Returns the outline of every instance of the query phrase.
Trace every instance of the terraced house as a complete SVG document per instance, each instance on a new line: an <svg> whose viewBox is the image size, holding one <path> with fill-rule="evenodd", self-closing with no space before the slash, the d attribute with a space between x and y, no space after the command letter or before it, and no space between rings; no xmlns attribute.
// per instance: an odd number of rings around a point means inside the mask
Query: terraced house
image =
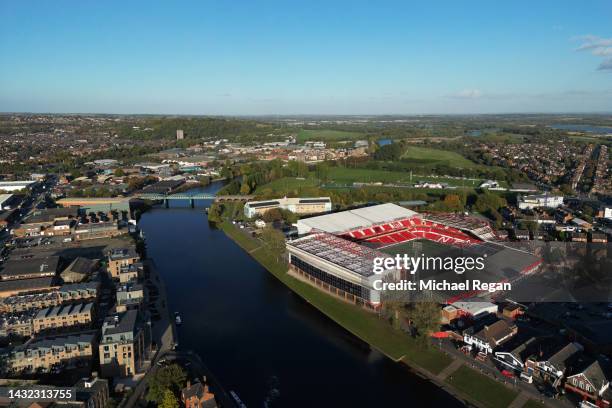
<svg viewBox="0 0 612 408"><path fill-rule="evenodd" d="M40 339L34 339L20 346L18 346L6 354L2 355L2 371L11 373L30 372L35 372L39 370L48 370L56 366L62 365L66 367L90 362L93 356L93 348L95 340L95 334L87 334L66 336L48 337Z"/></svg>
<svg viewBox="0 0 612 408"><path fill-rule="evenodd" d="M85 326L91 323L93 316L93 303L81 303L42 309L36 315L33 320L33 332L37 333L43 330L57 329L74 326Z"/></svg>

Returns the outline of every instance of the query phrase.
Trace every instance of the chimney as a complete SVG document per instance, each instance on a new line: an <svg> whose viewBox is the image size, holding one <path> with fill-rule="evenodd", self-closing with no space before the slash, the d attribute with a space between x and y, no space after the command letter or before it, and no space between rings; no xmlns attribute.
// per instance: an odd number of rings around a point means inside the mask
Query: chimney
<svg viewBox="0 0 612 408"><path fill-rule="evenodd" d="M190 380L187 380L187 384L186 387L188 390L191 386L191 384Z"/></svg>

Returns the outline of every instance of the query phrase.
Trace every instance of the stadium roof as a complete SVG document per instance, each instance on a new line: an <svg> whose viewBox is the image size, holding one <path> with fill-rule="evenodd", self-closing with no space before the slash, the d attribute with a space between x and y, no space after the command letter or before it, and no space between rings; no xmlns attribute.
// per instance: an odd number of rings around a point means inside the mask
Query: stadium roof
<svg viewBox="0 0 612 408"><path fill-rule="evenodd" d="M369 227L375 224L411 217L418 214L416 212L391 203L384 204L367 207L330 214L314 217L302 219L298 220L298 232L301 234L307 233L314 229L314 230L331 233L337 233L359 228Z"/></svg>
<svg viewBox="0 0 612 408"><path fill-rule="evenodd" d="M368 247L328 234L323 233L310 235L287 243L287 247L293 247L346 269L361 276L366 277L373 275L373 263L372 259L376 257L388 258L389 256Z"/></svg>

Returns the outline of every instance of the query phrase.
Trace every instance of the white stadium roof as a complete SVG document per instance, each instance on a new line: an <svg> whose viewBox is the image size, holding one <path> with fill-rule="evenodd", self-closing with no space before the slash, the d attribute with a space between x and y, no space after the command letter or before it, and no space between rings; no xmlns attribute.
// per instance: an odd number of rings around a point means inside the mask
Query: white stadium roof
<svg viewBox="0 0 612 408"><path fill-rule="evenodd" d="M418 213L392 203L383 204L335 213L298 220L298 233L301 234L309 233L313 230L331 233L337 233L360 228L365 228L373 225L411 217Z"/></svg>

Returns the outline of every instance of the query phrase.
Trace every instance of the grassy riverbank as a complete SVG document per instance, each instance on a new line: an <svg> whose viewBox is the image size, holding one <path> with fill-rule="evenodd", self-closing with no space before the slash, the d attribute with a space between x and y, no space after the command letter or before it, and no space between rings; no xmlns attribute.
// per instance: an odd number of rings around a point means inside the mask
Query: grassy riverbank
<svg viewBox="0 0 612 408"><path fill-rule="evenodd" d="M248 252L261 264L265 267L276 277L314 306L339 324L389 357L397 361L402 358L431 372L437 374L452 361L449 357L435 349L431 349L419 346L415 340L403 333L394 330L390 325L375 314L366 311L328 295L305 283L287 274L287 267L283 262L278 262L274 255L265 248L259 245L259 242L249 237L229 223L226 222L220 225L224 232Z"/></svg>
<svg viewBox="0 0 612 408"><path fill-rule="evenodd" d="M443 382L438 381L437 375L454 361L450 357L436 349L424 347L415 340L404 333L396 330L384 320L380 319L377 315L335 298L287 274L287 266L281 261L259 241L250 237L230 223L226 221L218 225L228 236L244 249L273 275L316 308L350 332L395 361L401 361L458 396L462 396L474 402L478 406L497 408L507 407L517 396L517 392L465 366L461 367Z"/></svg>

